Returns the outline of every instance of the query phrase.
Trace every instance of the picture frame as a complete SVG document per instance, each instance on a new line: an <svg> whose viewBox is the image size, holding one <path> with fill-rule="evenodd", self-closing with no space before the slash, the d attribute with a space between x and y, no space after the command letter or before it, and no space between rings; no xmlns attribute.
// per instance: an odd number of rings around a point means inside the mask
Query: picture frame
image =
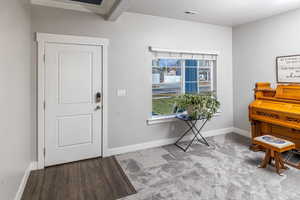
<svg viewBox="0 0 300 200"><path fill-rule="evenodd" d="M277 83L292 83L299 84L300 82L300 54L296 55L280 56L276 57L276 75Z"/></svg>

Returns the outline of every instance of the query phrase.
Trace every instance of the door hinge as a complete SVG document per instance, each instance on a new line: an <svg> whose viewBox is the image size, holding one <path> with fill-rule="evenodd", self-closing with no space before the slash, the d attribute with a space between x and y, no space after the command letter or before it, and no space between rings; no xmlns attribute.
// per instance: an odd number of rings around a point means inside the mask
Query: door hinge
<svg viewBox="0 0 300 200"><path fill-rule="evenodd" d="M43 60L45 64L46 59L46 55L44 53L43 56Z"/></svg>
<svg viewBox="0 0 300 200"><path fill-rule="evenodd" d="M45 158L46 155L46 149L44 147L43 152Z"/></svg>
<svg viewBox="0 0 300 200"><path fill-rule="evenodd" d="M46 103L47 102L43 101L43 107L44 111L46 108Z"/></svg>

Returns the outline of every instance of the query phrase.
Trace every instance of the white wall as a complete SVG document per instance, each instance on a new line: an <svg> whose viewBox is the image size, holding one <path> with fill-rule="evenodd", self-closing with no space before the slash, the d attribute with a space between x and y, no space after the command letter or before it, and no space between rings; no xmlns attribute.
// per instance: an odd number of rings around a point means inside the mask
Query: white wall
<svg viewBox="0 0 300 200"><path fill-rule="evenodd" d="M15 195L25 171L31 161L35 159L33 154L35 145L32 130L32 102L33 98L31 97L32 89L31 47L30 7L27 1L19 0L11 0L7 1L1 1L0 12L0 76L0 140L0 200L9 200L13 199Z"/></svg>
<svg viewBox="0 0 300 200"><path fill-rule="evenodd" d="M220 52L218 63L218 91L219 97L222 103L222 115L213 120L207 127L207 130L224 128L233 126L232 85L232 28L164 18L130 13L126 13L116 22L109 22L105 21L95 14L84 13L66 10L40 7L34 7L32 13L32 26L33 31L59 34L67 34L93 36L107 38L110 40L109 52L108 86L109 90L109 103L108 107L109 117L108 121L109 143L110 148L118 147L152 141L176 136L178 131L183 129L176 123L170 123L148 126L145 121L150 117L151 107L151 84L152 78L151 59L151 55L148 50L149 46L169 48L177 48L191 50L216 51ZM127 97L117 97L116 92L117 88L123 88L127 89Z"/></svg>
<svg viewBox="0 0 300 200"><path fill-rule="evenodd" d="M300 39L299 35L300 31L300 10L296 10L288 13L276 16L256 22L239 26L233 29L233 58L234 72L233 76L234 80L234 126L241 129L249 130L248 113L248 105L253 99L253 91L256 82L260 81L276 83L276 64L275 60L277 55L278 56L300 54Z"/></svg>

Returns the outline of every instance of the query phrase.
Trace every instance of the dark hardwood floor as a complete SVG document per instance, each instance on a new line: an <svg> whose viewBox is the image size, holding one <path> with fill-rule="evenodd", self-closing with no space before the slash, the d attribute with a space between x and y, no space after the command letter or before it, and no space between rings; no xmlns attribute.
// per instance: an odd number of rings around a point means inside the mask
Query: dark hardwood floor
<svg viewBox="0 0 300 200"><path fill-rule="evenodd" d="M47 168L43 170L39 170L31 172L23 194L22 200L113 200L137 193L115 158L116 157L103 158L105 159L100 158L76 162Z"/></svg>

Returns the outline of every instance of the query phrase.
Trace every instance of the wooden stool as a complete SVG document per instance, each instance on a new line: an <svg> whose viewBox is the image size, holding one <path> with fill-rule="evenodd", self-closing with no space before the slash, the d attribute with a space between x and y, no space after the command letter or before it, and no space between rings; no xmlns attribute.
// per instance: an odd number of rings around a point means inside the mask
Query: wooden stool
<svg viewBox="0 0 300 200"><path fill-rule="evenodd" d="M294 149L295 149L295 144L287 140L286 140L269 135L262 135L264 136L255 137L253 141L255 144L263 146L266 150L265 157L260 166L262 168L266 168L268 164L272 164L271 163L274 158L275 162L276 171L279 175L283 175L281 173L282 168L283 170L287 169L281 156L281 153L287 151Z"/></svg>

